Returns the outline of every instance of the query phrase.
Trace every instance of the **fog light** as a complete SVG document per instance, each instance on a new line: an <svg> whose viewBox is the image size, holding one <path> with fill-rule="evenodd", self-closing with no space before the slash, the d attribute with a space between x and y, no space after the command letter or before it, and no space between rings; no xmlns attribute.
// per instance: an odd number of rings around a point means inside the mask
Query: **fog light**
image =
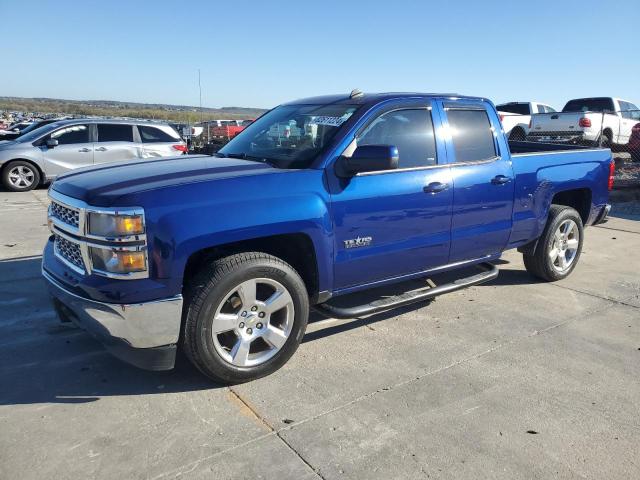
<svg viewBox="0 0 640 480"><path fill-rule="evenodd" d="M92 263L94 269L110 273L122 274L145 271L147 269L146 262L146 253L143 251L120 251L101 248L89 247Z"/></svg>

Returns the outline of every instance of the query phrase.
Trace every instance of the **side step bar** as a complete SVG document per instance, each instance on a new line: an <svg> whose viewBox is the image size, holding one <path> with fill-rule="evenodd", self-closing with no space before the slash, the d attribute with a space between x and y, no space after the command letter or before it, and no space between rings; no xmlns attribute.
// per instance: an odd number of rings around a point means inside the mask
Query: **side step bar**
<svg viewBox="0 0 640 480"><path fill-rule="evenodd" d="M431 288L422 289L410 292L406 292L395 296L376 300L367 304L350 307L340 307L331 305L328 303L317 304L314 308L324 314L339 319L348 319L376 313L382 311L400 307L421 301L430 300L440 295L449 293L483 283L492 280L498 276L499 271L497 267L490 263L482 263L475 266L483 270L481 273L459 279L452 282L444 284Z"/></svg>

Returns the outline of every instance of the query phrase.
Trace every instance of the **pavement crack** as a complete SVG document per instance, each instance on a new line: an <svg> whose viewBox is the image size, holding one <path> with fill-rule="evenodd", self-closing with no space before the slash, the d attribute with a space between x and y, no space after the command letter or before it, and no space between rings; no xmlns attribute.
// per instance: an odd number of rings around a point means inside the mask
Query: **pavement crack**
<svg viewBox="0 0 640 480"><path fill-rule="evenodd" d="M229 392L233 396L235 400L243 405L259 423L266 427L270 433L275 433L276 437L297 457L320 479L325 480L323 476L320 474L319 470L314 467L279 433L283 430L276 430L258 411L255 407L254 407L237 392L233 388L228 387Z"/></svg>
<svg viewBox="0 0 640 480"><path fill-rule="evenodd" d="M634 308L640 308L639 306L626 302L637 295L633 295L622 300L615 299L607 296L600 295L590 292L570 287L556 283L550 283L550 285L582 294L603 300L611 302L616 304L628 306Z"/></svg>
<svg viewBox="0 0 640 480"><path fill-rule="evenodd" d="M629 230L611 227L601 226L595 226L595 228L598 228L607 230L618 231L631 234L640 235L640 232L633 231Z"/></svg>
<svg viewBox="0 0 640 480"><path fill-rule="evenodd" d="M319 469L316 468L312 465L281 435L281 430L280 430L275 432L278 439L295 455L319 478L322 480L326 480L326 478L321 474Z"/></svg>
<svg viewBox="0 0 640 480"><path fill-rule="evenodd" d="M265 427L269 432L273 432L275 430L273 426L261 415L259 413L256 408L252 406L249 402L242 398L242 396L232 388L228 386L228 390L232 399L236 402L242 405L243 410L247 413L253 418L261 425Z"/></svg>

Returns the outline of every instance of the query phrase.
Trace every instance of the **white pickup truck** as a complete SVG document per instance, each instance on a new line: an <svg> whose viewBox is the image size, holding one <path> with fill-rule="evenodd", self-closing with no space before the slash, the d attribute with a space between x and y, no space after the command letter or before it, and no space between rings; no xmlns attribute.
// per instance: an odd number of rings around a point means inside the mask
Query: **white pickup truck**
<svg viewBox="0 0 640 480"><path fill-rule="evenodd" d="M609 147L625 147L629 142L633 127L640 122L640 111L636 105L620 99L611 97L594 97L569 100L561 113L542 114L532 117L531 127L526 139L530 141L551 142L566 142L579 144L598 145Z"/></svg>
<svg viewBox="0 0 640 480"><path fill-rule="evenodd" d="M551 106L537 102L508 102L496 106L505 134L509 140L524 140L528 132L531 119L531 115L542 113L548 113L557 112Z"/></svg>

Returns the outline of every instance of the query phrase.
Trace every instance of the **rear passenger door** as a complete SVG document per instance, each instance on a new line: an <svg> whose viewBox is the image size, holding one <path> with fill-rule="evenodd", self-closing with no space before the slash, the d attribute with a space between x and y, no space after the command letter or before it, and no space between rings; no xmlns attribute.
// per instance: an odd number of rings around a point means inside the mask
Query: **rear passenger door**
<svg viewBox="0 0 640 480"><path fill-rule="evenodd" d="M510 156L503 136L499 136L499 120L492 108L488 108L486 102L454 101L440 104L444 111L445 121L448 122L447 154L453 180L453 200L450 263L476 259L500 253L507 244L511 231L514 194L514 182ZM501 151L505 152L503 158Z"/></svg>
<svg viewBox="0 0 640 480"><path fill-rule="evenodd" d="M179 134L171 127L167 125L138 125L138 129L142 144L143 154L144 158L152 158L172 156L176 156L185 152L175 147L183 144Z"/></svg>
<svg viewBox="0 0 640 480"><path fill-rule="evenodd" d="M132 161L141 157L141 148L138 144L134 142L134 130L132 125L105 123L103 124L97 124L97 138L94 147L94 163L98 164L114 162L123 162Z"/></svg>

